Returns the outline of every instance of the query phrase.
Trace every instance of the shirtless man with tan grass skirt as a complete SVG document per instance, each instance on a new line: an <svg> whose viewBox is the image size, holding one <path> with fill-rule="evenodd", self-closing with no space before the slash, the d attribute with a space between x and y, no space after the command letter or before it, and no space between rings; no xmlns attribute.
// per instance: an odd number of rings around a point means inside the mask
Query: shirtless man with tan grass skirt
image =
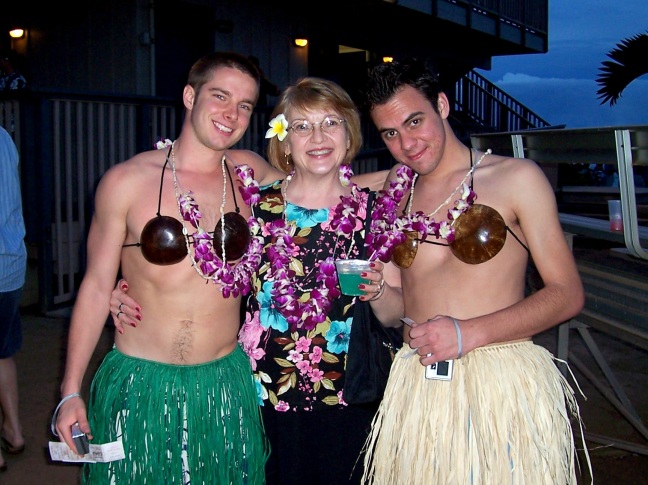
<svg viewBox="0 0 648 485"><path fill-rule="evenodd" d="M533 336L578 314L584 303L583 285L559 222L553 190L540 168L533 161L500 156L471 149L457 138L448 121L451 106L435 75L419 61L384 63L371 71L365 95L371 117L393 157L399 162L390 172L382 202L397 208L396 227L403 231L403 242L394 248L393 261L400 266L405 316L412 320L404 332L405 344L394 360L383 401L373 423L365 466L364 482L377 485L482 484L576 484L575 447L569 414L578 419L578 409L572 390L557 368L550 352L532 342ZM525 297L525 274L531 258L545 286ZM380 220L371 232L380 240Z"/></svg>

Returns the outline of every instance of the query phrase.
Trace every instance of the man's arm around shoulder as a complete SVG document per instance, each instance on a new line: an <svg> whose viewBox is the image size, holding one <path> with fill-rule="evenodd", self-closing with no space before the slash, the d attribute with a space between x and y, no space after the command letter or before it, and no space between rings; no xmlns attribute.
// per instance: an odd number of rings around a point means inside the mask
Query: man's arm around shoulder
<svg viewBox="0 0 648 485"><path fill-rule="evenodd" d="M264 158L252 151L248 150L231 150L227 152L228 157L237 165L248 164L254 171L254 179L262 186L270 184L277 180L283 179L286 175L285 173L271 166Z"/></svg>

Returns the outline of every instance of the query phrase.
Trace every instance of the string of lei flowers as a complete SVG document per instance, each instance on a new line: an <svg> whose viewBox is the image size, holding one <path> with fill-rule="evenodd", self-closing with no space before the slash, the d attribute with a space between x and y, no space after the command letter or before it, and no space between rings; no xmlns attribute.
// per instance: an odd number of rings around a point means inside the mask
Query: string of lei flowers
<svg viewBox="0 0 648 485"><path fill-rule="evenodd" d="M269 261L268 280L275 282L271 291L271 296L275 304L275 308L285 317L292 331L301 328L309 331L325 320L333 300L339 297L338 280L333 257L329 257L320 263L315 280L316 287L309 291L301 289L302 296L297 295L298 286L295 272L291 267L291 260L296 248L293 240L296 230L296 223L285 221L286 207L286 188L293 176L294 172L287 176L282 191L284 203L284 218L274 221L269 227L269 232L275 239L274 243L266 248L266 255ZM361 202L360 192L355 184L351 184L351 195L340 197L341 202L335 207L330 226L336 233L338 239L342 236L351 238L350 250L353 245L353 236L357 222L357 216ZM344 186L348 186L353 173L349 165L343 165L340 169L340 180Z"/></svg>
<svg viewBox="0 0 648 485"><path fill-rule="evenodd" d="M183 233L187 246L187 251L192 261L192 265L200 276L221 285L221 291L225 299L231 296L236 297L248 294L251 289L251 278L260 265L263 248L263 238L259 235L260 227L256 218L252 215L247 221L250 232L252 236L246 252L238 262L233 266L227 263L223 246L220 258L214 248L212 236L199 225L202 214L190 190L179 195L174 161L171 165L174 181L174 187L180 213L184 221L189 222L196 230L189 238L188 231L183 222ZM243 183L239 190L246 204L251 206L260 200L259 185L254 179L253 169L247 165L238 165L236 169L236 174ZM156 147L163 148L173 143L168 140L157 142ZM224 228L224 214L221 208L221 223ZM193 254L189 247L192 243L194 249ZM224 171L225 156L223 156L222 162Z"/></svg>
<svg viewBox="0 0 648 485"><path fill-rule="evenodd" d="M396 246L406 241L405 231L415 231L421 234L420 239L424 240L430 235L445 239L449 244L454 241L455 233L453 225L457 218L472 206L477 197L466 181L474 172L485 156L492 153L489 148L470 169L459 184L445 201L429 214L418 211L413 214L410 213L413 197L414 183L418 175L410 168L402 164L397 170L395 179L391 181L389 187L385 190L381 190L372 212L371 233L366 235L365 246L371 251L372 255L384 262L389 262ZM461 196L454 202L454 206L447 211L447 219L437 223L433 217L441 208L445 206L459 190ZM410 198L406 215L397 217L397 209L402 199L409 190Z"/></svg>

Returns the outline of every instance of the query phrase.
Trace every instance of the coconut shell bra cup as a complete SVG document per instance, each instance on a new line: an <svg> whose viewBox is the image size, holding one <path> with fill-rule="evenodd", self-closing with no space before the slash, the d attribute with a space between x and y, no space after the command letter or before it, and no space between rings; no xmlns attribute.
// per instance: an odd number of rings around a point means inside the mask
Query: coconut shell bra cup
<svg viewBox="0 0 648 485"><path fill-rule="evenodd" d="M392 258L395 264L404 269L409 268L413 262L416 255L419 243L425 243L449 246L453 255L463 262L469 264L478 264L486 262L496 256L505 244L507 232L511 233L516 240L529 252L527 248L505 223L501 215L494 209L488 206L480 204L475 204L454 222L455 238L452 243L442 243L434 241L420 239L418 231L405 231L406 241L395 247Z"/></svg>

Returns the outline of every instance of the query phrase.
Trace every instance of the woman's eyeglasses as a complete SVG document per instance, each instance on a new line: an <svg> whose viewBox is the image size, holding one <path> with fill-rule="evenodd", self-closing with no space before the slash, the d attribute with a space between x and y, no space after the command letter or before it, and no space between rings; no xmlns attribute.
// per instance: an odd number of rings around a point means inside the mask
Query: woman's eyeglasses
<svg viewBox="0 0 648 485"><path fill-rule="evenodd" d="M313 131L316 125L319 125L322 132L329 134L333 134L337 132L346 120L333 116L328 116L320 122L313 123L307 120L296 120L291 123L288 129L293 131L297 135L303 137L309 136Z"/></svg>
<svg viewBox="0 0 648 485"><path fill-rule="evenodd" d="M417 231L405 231L406 240L393 250L392 261L399 267L403 269L409 268L415 259L419 242L423 242L440 245L449 246L453 255L463 262L469 264L480 264L488 261L498 254L504 245L508 228L502 216L493 208L480 204L474 204L471 208L460 216L454 223L455 237L454 241L449 244L441 243L419 239Z"/></svg>

